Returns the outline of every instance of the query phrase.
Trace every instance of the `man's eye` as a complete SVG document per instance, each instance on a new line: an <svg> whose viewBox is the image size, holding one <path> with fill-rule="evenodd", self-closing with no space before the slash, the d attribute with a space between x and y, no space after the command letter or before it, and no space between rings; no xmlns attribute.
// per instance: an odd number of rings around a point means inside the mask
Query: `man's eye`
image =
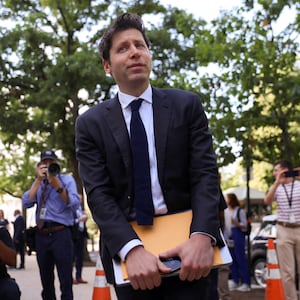
<svg viewBox="0 0 300 300"><path fill-rule="evenodd" d="M121 53L126 51L127 49L128 48L124 46L119 48L118 47L118 52L122 52Z"/></svg>

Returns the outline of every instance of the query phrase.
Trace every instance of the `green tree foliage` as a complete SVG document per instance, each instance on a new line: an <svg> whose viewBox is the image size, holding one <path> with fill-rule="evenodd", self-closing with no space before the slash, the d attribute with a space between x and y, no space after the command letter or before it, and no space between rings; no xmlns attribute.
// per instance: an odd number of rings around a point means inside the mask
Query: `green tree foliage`
<svg viewBox="0 0 300 300"><path fill-rule="evenodd" d="M43 148L53 148L60 151L63 170L73 172L81 191L81 182L78 175L74 144L74 123L80 111L109 97L116 90L112 79L104 73L98 53L97 46L104 29L119 14L126 11L138 13L146 20L149 36L153 44L152 48L154 69L152 77L155 84L163 87L168 80L171 86L178 86L179 76L185 77L191 66L196 65L193 45L189 41L189 34L198 27L198 22L184 12L174 8L168 10L156 1L112 1L62 0L12 0L2 1L1 19L0 72L1 81L0 86L1 99L0 106L0 117L1 138L3 150L1 153L0 176L4 178L0 184L0 188L15 195L21 195L24 189L28 188L35 175L34 164L38 159L37 155ZM189 32L178 31L177 22L190 28ZM87 92L88 97L80 97L82 89ZM184 88L184 83L179 84Z"/></svg>
<svg viewBox="0 0 300 300"><path fill-rule="evenodd" d="M300 22L298 1L246 1L244 6L222 14L210 24L174 7L164 7L156 0L127 0L119 1L93 0L0 0L1 7L0 36L0 137L1 143L0 190L19 196L28 188L35 175L33 169L40 150L44 148L53 148L60 151L64 171L72 172L81 190L81 182L78 175L74 144L74 124L79 113L88 107L109 98L116 90L113 80L104 73L96 48L104 30L118 14L127 11L139 13L143 17L152 43L153 66L152 83L159 87L171 86L191 90L199 94L207 110L220 166L228 165L241 156L249 166L254 159L269 162L285 157L297 162L300 147L299 128L299 71L296 67L299 53L298 35ZM291 22L282 32L275 33L273 26L285 7L293 7L297 13L296 20ZM87 93L85 98L81 93L82 89Z"/></svg>
<svg viewBox="0 0 300 300"><path fill-rule="evenodd" d="M211 34L205 35L197 35L195 42L198 59L209 64L215 63L219 68L219 73L208 74L202 78L202 85L212 96L207 104L211 114L213 130L218 145L225 145L218 149L221 158L228 158L225 153L233 150L231 141L235 139L239 144L238 156L244 157L245 165L253 160L264 161L272 163L277 159L286 158L299 165L300 141L299 121L300 117L299 34L300 19L299 14L299 1L266 1L244 1L247 5L229 12L223 12L211 25ZM292 8L296 14L295 20L291 19L287 26L279 32L275 30L277 20L288 6Z"/></svg>

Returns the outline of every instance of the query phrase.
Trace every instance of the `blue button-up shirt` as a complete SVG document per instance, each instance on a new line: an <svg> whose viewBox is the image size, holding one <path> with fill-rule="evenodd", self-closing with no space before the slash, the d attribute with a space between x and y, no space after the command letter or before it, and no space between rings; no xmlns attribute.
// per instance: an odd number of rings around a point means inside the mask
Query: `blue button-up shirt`
<svg viewBox="0 0 300 300"><path fill-rule="evenodd" d="M59 174L58 177L61 183L61 186L67 191L69 199L69 203L65 203L62 199L61 196L52 185L48 184L45 191L46 202L44 206L46 209L46 213L42 220L47 221L55 222L63 224L67 226L72 226L74 223L74 213L80 204L79 196L77 190L76 184L74 179L71 175L63 174ZM29 190L24 193L22 197L23 205L24 208L28 208L33 207L36 203L38 207L41 203L41 199L43 188L46 182L42 182L39 187L34 200L29 200ZM36 220L39 218L36 214ZM37 213L39 210L37 208Z"/></svg>

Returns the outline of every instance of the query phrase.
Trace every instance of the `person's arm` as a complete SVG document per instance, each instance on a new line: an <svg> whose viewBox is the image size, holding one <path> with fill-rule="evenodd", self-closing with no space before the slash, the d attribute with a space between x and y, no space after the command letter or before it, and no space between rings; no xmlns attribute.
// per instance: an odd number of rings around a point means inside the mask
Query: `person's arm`
<svg viewBox="0 0 300 300"><path fill-rule="evenodd" d="M39 163L36 167L37 178L36 178L29 191L28 199L32 201L35 200L37 192L42 181L45 177L45 171L46 165Z"/></svg>
<svg viewBox="0 0 300 300"><path fill-rule="evenodd" d="M241 229L242 231L246 229L247 227L247 219L245 210L240 208L240 209L237 210L237 213L235 217L231 219L232 224L233 224L237 227Z"/></svg>
<svg viewBox="0 0 300 300"><path fill-rule="evenodd" d="M60 194L62 200L63 200L67 205L70 201L67 189L66 188L62 186L62 184L57 176L50 176L50 175L46 178L48 178L49 184L51 184L56 191Z"/></svg>
<svg viewBox="0 0 300 300"><path fill-rule="evenodd" d="M16 254L15 250L12 249L5 245L3 241L0 240L0 260L6 264L10 266L16 266Z"/></svg>
<svg viewBox="0 0 300 300"><path fill-rule="evenodd" d="M13 248L13 243L10 235L8 231L4 228L0 228L0 261L1 261L6 264L11 266L15 266L16 264L16 253L14 249Z"/></svg>
<svg viewBox="0 0 300 300"><path fill-rule="evenodd" d="M279 185L279 183L280 182L276 181L275 182L270 188L264 199L264 203L268 205L270 205L275 199L275 194L277 189Z"/></svg>
<svg viewBox="0 0 300 300"><path fill-rule="evenodd" d="M270 188L267 194L264 199L264 203L268 205L270 205L275 199L275 194L277 189L280 184L284 184L285 182L286 177L285 176L285 172L288 171L288 168L285 168L276 174L275 182Z"/></svg>

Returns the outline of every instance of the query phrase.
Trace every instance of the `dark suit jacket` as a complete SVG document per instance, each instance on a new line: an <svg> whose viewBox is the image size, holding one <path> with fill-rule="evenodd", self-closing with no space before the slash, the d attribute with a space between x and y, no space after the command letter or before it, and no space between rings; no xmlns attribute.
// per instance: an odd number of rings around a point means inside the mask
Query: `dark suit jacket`
<svg viewBox="0 0 300 300"><path fill-rule="evenodd" d="M169 212L179 211L193 208L193 220L191 226L191 232L205 232L216 237L218 224L217 215L219 194L216 161L206 116L198 96L192 93L174 89L159 89L153 88L153 105L154 129L159 179L165 201ZM134 205L132 160L129 136L118 99L115 97L91 108L78 118L76 124L76 151L79 164L80 175L85 187L88 198L88 202L94 219L100 228L101 240L100 249L103 263L108 281L112 281L111 257L115 257L119 251L129 240L138 238L128 222L130 214Z"/></svg>
<svg viewBox="0 0 300 300"><path fill-rule="evenodd" d="M14 228L13 241L19 241L20 243L24 243L24 237L25 225L25 221L23 217L24 216L18 216L14 222L13 221Z"/></svg>

